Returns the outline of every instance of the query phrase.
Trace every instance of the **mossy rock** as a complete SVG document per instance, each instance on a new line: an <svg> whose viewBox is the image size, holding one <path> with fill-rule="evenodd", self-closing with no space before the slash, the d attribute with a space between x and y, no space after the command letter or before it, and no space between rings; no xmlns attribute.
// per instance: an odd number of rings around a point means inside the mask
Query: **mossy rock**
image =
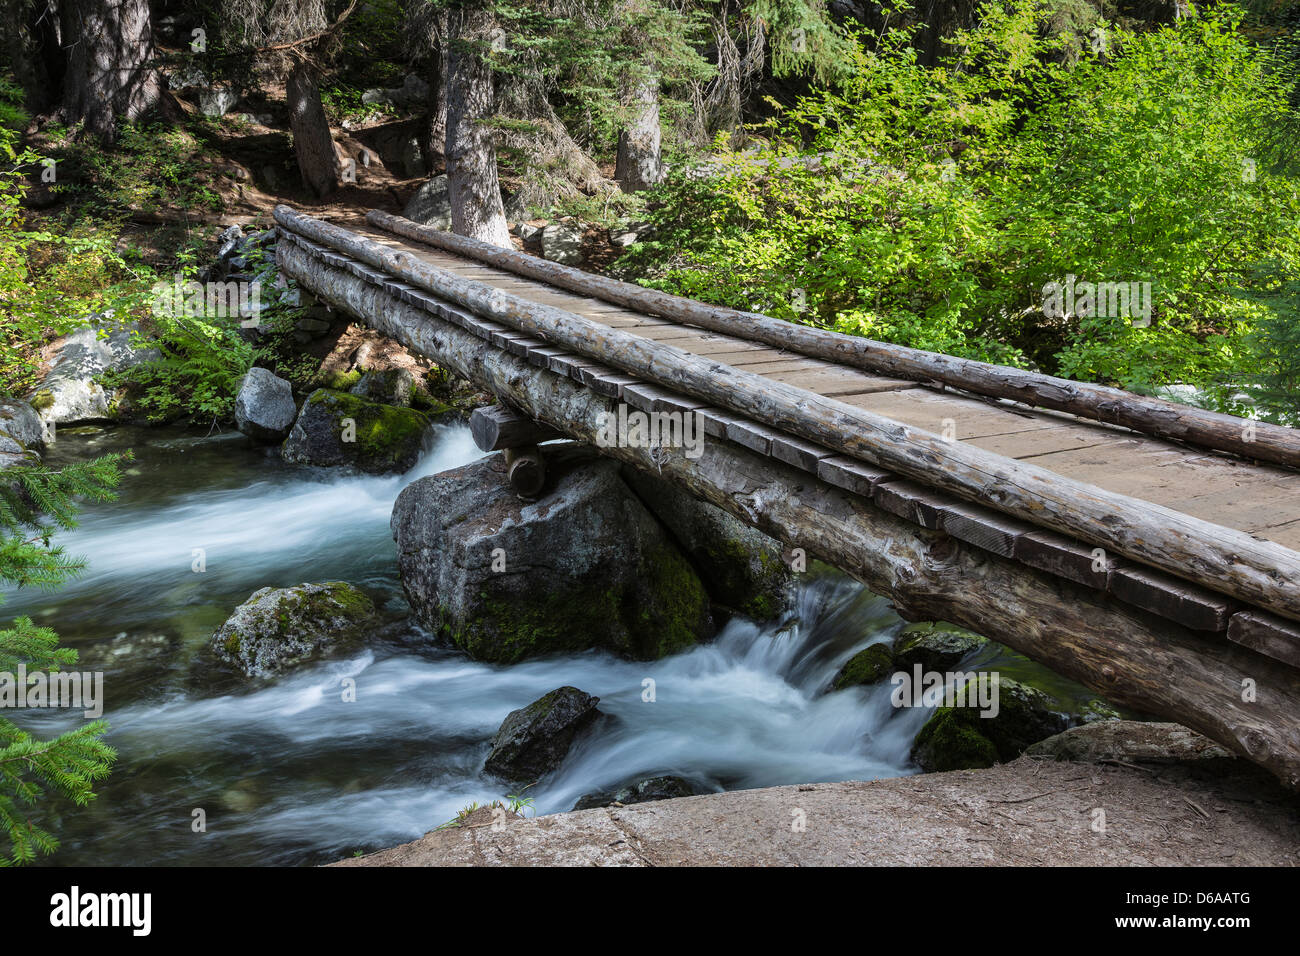
<svg viewBox="0 0 1300 956"><path fill-rule="evenodd" d="M424 436L431 423L428 416L414 409L382 404L344 392L319 388L307 398L282 448L283 456L289 462L328 466L351 465L367 472L379 474L406 471L416 463L423 448Z"/></svg>
<svg viewBox="0 0 1300 956"><path fill-rule="evenodd" d="M1031 745L1066 730L1067 719L1055 709L1055 701L1043 692L1016 681L987 674L981 674L962 684L966 706L940 706L923 727L913 744L911 758L926 772L989 767L998 762L1007 762L1019 756ZM984 716L974 701L991 699L995 688L997 705L995 714Z"/></svg>
<svg viewBox="0 0 1300 956"><path fill-rule="evenodd" d="M922 622L907 625L900 633L895 645L895 663L898 669L910 671L919 663L923 671L946 672L951 670L972 652L987 645L987 639L966 630L942 622Z"/></svg>
<svg viewBox="0 0 1300 956"><path fill-rule="evenodd" d="M389 368L387 369L365 372L357 382L348 389L350 394L385 404L406 407L411 406L416 380L414 375L406 368Z"/></svg>
<svg viewBox="0 0 1300 956"><path fill-rule="evenodd" d="M547 455L550 486L537 501L522 501L509 486L501 456L491 456L466 466L412 482L396 500L392 520L401 577L413 610L425 625L475 659L497 663L513 663L535 657L601 648L630 659L653 660L688 648L713 634L709 595L691 563L620 478L618 465L578 446L555 446Z"/></svg>
<svg viewBox="0 0 1300 956"><path fill-rule="evenodd" d="M350 584L338 581L315 584L302 584L287 588L263 588L253 593L212 636L209 647L218 659L232 665L246 677L270 677L291 667L352 645L372 629L377 619L376 609L368 596Z"/></svg>
<svg viewBox="0 0 1300 956"><path fill-rule="evenodd" d="M875 684L882 680L894 670L894 654L889 643L873 643L856 654L844 665L835 680L833 688L839 690L855 686Z"/></svg>
<svg viewBox="0 0 1300 956"><path fill-rule="evenodd" d="M484 772L512 781L532 781L555 769L564 759L578 735L599 716L596 706L599 699L571 686L565 686L552 691L530 704L507 715L492 742L492 748L485 762Z"/></svg>

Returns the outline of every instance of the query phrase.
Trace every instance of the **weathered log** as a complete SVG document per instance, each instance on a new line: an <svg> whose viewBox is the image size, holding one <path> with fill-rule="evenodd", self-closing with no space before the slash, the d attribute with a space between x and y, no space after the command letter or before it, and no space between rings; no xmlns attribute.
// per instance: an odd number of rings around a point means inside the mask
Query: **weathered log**
<svg viewBox="0 0 1300 956"><path fill-rule="evenodd" d="M1300 430L1255 422L1116 389L876 341L692 300L609 278L424 226L374 209L366 217L372 226L571 291L647 313L884 375L922 382L935 382L979 394L1074 414L1080 417L1125 427L1157 437L1178 440L1259 460L1300 468Z"/></svg>
<svg viewBox="0 0 1300 956"><path fill-rule="evenodd" d="M546 477L544 459L539 449L534 445L506 448L504 454L508 479L516 494L521 497L530 499L538 497L544 486Z"/></svg>
<svg viewBox="0 0 1300 956"><path fill-rule="evenodd" d="M1155 504L1131 498L888 419L856 407L697 356L666 343L655 342L433 267L401 249L390 249L342 228L308 217L282 205L274 211L280 226L336 249L445 300L601 362L741 414L765 426L801 437L967 500L1066 534L1290 618L1300 619L1300 553L1242 532L1218 526Z"/></svg>
<svg viewBox="0 0 1300 956"><path fill-rule="evenodd" d="M516 447L534 445L561 437L556 431L548 426L540 425L531 419L505 406L499 405L474 409L469 422L472 436L480 451L489 452Z"/></svg>
<svg viewBox="0 0 1300 956"><path fill-rule="evenodd" d="M944 533L920 528L795 468L724 442L707 443L698 459L687 459L685 449L605 446L598 441L609 400L558 374L542 369L342 271L323 268L297 246L283 242L276 248L280 268L318 295L458 374L476 381L522 412L633 466L657 473L787 543L844 570L875 592L889 596L907 618L950 621L1001 642L1105 695L1113 702L1185 724L1272 771L1292 788L1300 788L1300 673L1229 642L1208 642L1182 627L1128 607L1101 592L1063 580L965 544Z"/></svg>

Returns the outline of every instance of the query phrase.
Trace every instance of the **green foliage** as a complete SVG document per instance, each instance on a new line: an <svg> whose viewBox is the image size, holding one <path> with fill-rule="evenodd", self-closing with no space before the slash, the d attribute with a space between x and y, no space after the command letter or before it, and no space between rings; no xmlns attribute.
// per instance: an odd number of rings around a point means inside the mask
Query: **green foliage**
<svg viewBox="0 0 1300 956"><path fill-rule="evenodd" d="M1034 366L1147 391L1178 382L1206 389L1209 403L1232 408L1234 387L1255 365L1248 332L1262 310L1235 291L1252 284L1251 265L1273 259L1293 274L1300 261L1300 192L1277 159L1273 130L1291 118L1292 74L1238 32L1235 7L1221 6L1142 35L1100 22L1105 46L1072 59L1061 54L1080 38L1052 32L1044 12L1030 0L984 3L975 26L950 36L939 67L921 66L908 30L892 30L856 55L853 75L833 90L813 93L756 130L758 146L740 153L718 145L706 166L681 169L652 198L653 240L634 248L620 265L658 288L901 344L999 362ZM1044 309L1044 286L1072 275L1094 282L1151 282L1154 305L1151 325L1072 309L1057 317Z"/></svg>
<svg viewBox="0 0 1300 956"><path fill-rule="evenodd" d="M50 812L46 804L51 796L64 798L81 807L94 798L93 785L107 776L117 753L101 740L108 724L97 720L48 740L38 740L10 720L0 718L0 865L29 863L40 853L53 853L59 844L43 818ZM118 465L131 457L114 455L57 469L22 467L5 470L0 487L0 581L22 585L55 587L81 568L82 562L68 558L61 548L49 545L53 529L74 527L79 497L100 501L111 499L119 478ZM60 647L54 631L35 626L29 618L19 617L9 629L0 629L0 672L12 675L21 664L30 672L54 673L77 662L76 650Z"/></svg>

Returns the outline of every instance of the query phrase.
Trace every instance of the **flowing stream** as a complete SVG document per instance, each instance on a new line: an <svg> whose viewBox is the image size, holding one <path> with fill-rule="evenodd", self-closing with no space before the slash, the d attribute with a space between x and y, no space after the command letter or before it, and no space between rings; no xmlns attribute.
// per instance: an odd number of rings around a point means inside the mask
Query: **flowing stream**
<svg viewBox="0 0 1300 956"><path fill-rule="evenodd" d="M311 864L403 842L451 819L463 807L506 797L506 786L479 773L491 737L507 713L566 683L599 696L605 717L556 771L526 792L537 814L569 810L581 796L658 774L679 774L712 791L909 773L907 753L927 711L891 708L888 685L829 693L827 688L846 659L872 642L891 639L903 624L883 601L837 573L808 576L793 620L764 628L736 619L711 643L654 663L630 662L595 652L500 667L474 662L433 642L406 617L388 522L393 501L407 482L478 458L466 427L440 427L419 464L405 477L370 477L288 466L235 433L205 437L166 430L65 430L47 458L51 464L134 447L118 502L88 507L79 527L57 539L89 564L77 579L55 592L7 591L2 614L28 614L82 653L78 671L104 671L108 741L121 755L97 800L85 809L69 808L57 830L63 845L53 861L66 864ZM295 669L273 683L236 684L208 673L198 652L231 611L257 588L336 579L351 581L372 595L389 620L361 654ZM81 724L80 711L23 711L19 720L39 736ZM343 700L346 677L356 679L356 701ZM654 701L643 700L647 679L654 681Z"/></svg>

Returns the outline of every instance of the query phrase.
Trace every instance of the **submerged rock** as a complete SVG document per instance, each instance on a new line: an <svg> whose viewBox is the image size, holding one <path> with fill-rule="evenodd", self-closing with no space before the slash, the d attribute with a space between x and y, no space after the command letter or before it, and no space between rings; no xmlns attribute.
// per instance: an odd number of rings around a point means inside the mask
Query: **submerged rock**
<svg viewBox="0 0 1300 956"><path fill-rule="evenodd" d="M579 799L573 808L574 811L618 804L627 805L698 795L709 791L680 776L665 775L644 779L616 790L589 794Z"/></svg>
<svg viewBox="0 0 1300 956"><path fill-rule="evenodd" d="M235 403L235 416L237 427L243 433L261 441L281 441L288 435L297 414L291 384L265 368L254 367L246 374L240 384Z"/></svg>
<svg viewBox="0 0 1300 956"><path fill-rule="evenodd" d="M350 644L367 632L375 623L376 611L370 597L346 582L328 582L317 584L302 584L287 588L263 588L253 593L212 636L210 646L217 658L234 666L248 677L267 677Z"/></svg>
<svg viewBox="0 0 1300 956"><path fill-rule="evenodd" d="M987 639L968 631L944 623L925 622L906 625L899 636L895 648L895 666L899 669L910 671L918 663L924 671L943 672L950 671L971 652L987 644Z"/></svg>
<svg viewBox="0 0 1300 956"><path fill-rule="evenodd" d="M424 436L431 423L429 417L417 410L386 405L344 392L320 388L307 398L283 446L283 457L290 462L327 466L348 464L370 473L404 472L416 463L423 447Z"/></svg>
<svg viewBox="0 0 1300 956"><path fill-rule="evenodd" d="M564 686L548 693L534 702L507 715L492 742L492 749L484 763L485 772L513 781L535 780L552 770L562 762L580 732L594 721L599 714L596 708L599 699L571 686Z"/></svg>
<svg viewBox="0 0 1300 956"><path fill-rule="evenodd" d="M972 701L989 694L994 675L981 674L964 683L967 706L940 706L922 728L913 743L911 758L926 772L989 767L998 762L1007 762L1019 756L1032 744L1062 732L1067 727L1067 718L1054 707L1055 701L1041 691L1005 677L996 680L996 714L986 717Z"/></svg>
<svg viewBox="0 0 1300 956"><path fill-rule="evenodd" d="M701 580L665 530L621 478L618 464L579 447L548 446L547 461L550 487L537 501L523 502L508 485L501 454L413 482L397 498L391 523L398 550L399 573L417 618L477 659L505 664L540 655L603 648L633 659L652 660L688 647L712 634L708 595Z"/></svg>
<svg viewBox="0 0 1300 956"><path fill-rule="evenodd" d="M712 600L728 610L758 621L773 620L790 606L794 591L794 576L783 559L781 543L709 503L698 500L680 486L632 468L624 468L624 478L655 516L666 525L683 548L703 580Z"/></svg>
<svg viewBox="0 0 1300 956"><path fill-rule="evenodd" d="M834 681L833 690L839 690L855 686L874 684L886 678L895 668L895 657L889 643L874 643L854 655L843 667Z"/></svg>

